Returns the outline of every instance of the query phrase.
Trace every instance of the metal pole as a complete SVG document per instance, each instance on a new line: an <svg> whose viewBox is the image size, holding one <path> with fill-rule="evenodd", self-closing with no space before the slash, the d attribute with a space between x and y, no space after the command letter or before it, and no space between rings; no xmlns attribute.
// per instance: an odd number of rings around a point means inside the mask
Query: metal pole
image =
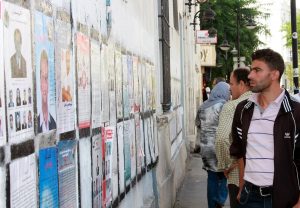
<svg viewBox="0 0 300 208"><path fill-rule="evenodd" d="M237 52L238 50L237 59L237 66L240 67L240 9L238 6L237 11L237 26L236 24L237 30Z"/></svg>
<svg viewBox="0 0 300 208"><path fill-rule="evenodd" d="M297 94L299 91L299 74L298 63L298 59L297 40L297 35L296 11L296 2L295 0L291 0L291 16L292 42L292 48L293 66L293 74L294 90L294 94Z"/></svg>

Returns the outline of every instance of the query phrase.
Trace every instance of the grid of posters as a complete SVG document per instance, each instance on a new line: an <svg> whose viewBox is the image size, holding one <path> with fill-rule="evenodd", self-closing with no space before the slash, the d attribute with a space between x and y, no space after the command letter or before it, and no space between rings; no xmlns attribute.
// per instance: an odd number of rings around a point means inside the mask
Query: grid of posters
<svg viewBox="0 0 300 208"><path fill-rule="evenodd" d="M91 173L92 169L91 164L91 142L89 137L87 138L81 138L79 141L79 162L80 168L79 166L80 174L80 201L81 207L92 207L92 177Z"/></svg>
<svg viewBox="0 0 300 208"><path fill-rule="evenodd" d="M1 146L5 145L6 141L6 119L5 109L4 90L4 67L0 67L0 146ZM0 17L0 39L3 40L3 24L1 16ZM2 57L3 57L3 44L1 44L0 47L0 57ZM0 61L0 66L3 66L3 59L1 58ZM2 5L2 1L0 1L1 6Z"/></svg>
<svg viewBox="0 0 300 208"><path fill-rule="evenodd" d="M101 126L101 102L102 98L101 89L101 84L100 63L100 46L99 42L93 41L91 41L91 71L92 77L91 75L92 83L92 128L96 128Z"/></svg>
<svg viewBox="0 0 300 208"><path fill-rule="evenodd" d="M29 207L33 208L37 207L37 193L36 186L37 188L36 171L36 159L34 154L21 158L15 160L10 163L10 178L14 180L10 180L10 206L16 208L20 208Z"/></svg>
<svg viewBox="0 0 300 208"><path fill-rule="evenodd" d="M18 143L25 139L34 135L33 120L33 101L32 97L33 93L32 91L33 87L32 77L31 48L31 35L30 14L29 10L20 7L7 2L3 2L5 17L3 21L4 26L3 29L4 35L3 39L5 51L4 57L6 81L6 90L8 130L9 142L12 143ZM0 111L0 117L4 115ZM5 89L1 87L2 90ZM1 94L4 93L0 91Z"/></svg>
<svg viewBox="0 0 300 208"><path fill-rule="evenodd" d="M90 41L88 37L82 33L77 33L76 39L77 49L77 75L78 97L78 119L79 129L88 128L90 127L91 105L91 96L90 89L91 85L90 72Z"/></svg>
<svg viewBox="0 0 300 208"><path fill-rule="evenodd" d="M38 125L37 130L38 133L45 133L51 130L56 129L56 81L55 77L54 56L54 30L53 19L47 16L40 12L36 11L34 16L35 22L34 28L35 46L36 84L37 106L37 114L38 112L37 121Z"/></svg>
<svg viewBox="0 0 300 208"><path fill-rule="evenodd" d="M54 207L58 207L58 183L57 162L57 148L55 147L51 147L49 148L41 149L39 152L39 200L40 208Z"/></svg>
<svg viewBox="0 0 300 208"><path fill-rule="evenodd" d="M58 133L62 133L74 130L75 126L75 105L74 92L75 74L74 68L72 65L72 58L73 56L71 48L71 24L57 19L55 27L56 27L55 34L55 58L56 76L57 112L57 127Z"/></svg>
<svg viewBox="0 0 300 208"><path fill-rule="evenodd" d="M102 153L101 136L99 133L98 135L94 135L92 138L92 176L93 186L92 184L93 190L92 194L93 204L93 208L96 208L101 207L102 199L101 200L102 191L101 193L102 175Z"/></svg>
<svg viewBox="0 0 300 208"><path fill-rule="evenodd" d="M77 207L78 195L77 189L76 168L76 141L74 140L67 140L65 141L60 141L58 144L58 168L59 190L59 206L62 208Z"/></svg>

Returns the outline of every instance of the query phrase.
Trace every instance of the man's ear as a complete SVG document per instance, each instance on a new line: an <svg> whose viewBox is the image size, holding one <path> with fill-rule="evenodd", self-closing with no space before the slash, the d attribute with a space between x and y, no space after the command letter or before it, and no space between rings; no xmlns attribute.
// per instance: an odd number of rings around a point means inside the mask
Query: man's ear
<svg viewBox="0 0 300 208"><path fill-rule="evenodd" d="M279 80L279 78L280 74L278 70L273 70L272 72L272 76L273 80Z"/></svg>

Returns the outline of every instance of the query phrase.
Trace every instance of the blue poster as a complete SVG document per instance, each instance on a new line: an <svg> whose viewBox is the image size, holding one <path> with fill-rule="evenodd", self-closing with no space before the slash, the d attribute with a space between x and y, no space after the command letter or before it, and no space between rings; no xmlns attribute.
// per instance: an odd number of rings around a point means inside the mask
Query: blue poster
<svg viewBox="0 0 300 208"><path fill-rule="evenodd" d="M56 84L54 62L54 30L53 19L47 16L40 12L35 11L35 22L34 26L35 34L34 33L35 47L36 84L37 106L37 111L38 115L37 120L38 126L37 133L43 133L50 131L48 130L56 129Z"/></svg>
<svg viewBox="0 0 300 208"><path fill-rule="evenodd" d="M58 183L57 162L57 151L56 147L52 147L48 148L42 149L39 152L39 194L40 192L39 198L40 206L41 208L46 207L58 207Z"/></svg>

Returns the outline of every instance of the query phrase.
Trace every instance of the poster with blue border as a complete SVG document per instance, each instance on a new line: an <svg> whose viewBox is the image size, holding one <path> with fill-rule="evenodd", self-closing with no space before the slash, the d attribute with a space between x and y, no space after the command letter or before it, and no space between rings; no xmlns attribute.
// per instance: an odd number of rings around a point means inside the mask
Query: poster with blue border
<svg viewBox="0 0 300 208"><path fill-rule="evenodd" d="M39 203L41 208L46 207L58 207L58 182L57 161L57 148L55 147L51 147L49 148L41 149L39 152Z"/></svg>

